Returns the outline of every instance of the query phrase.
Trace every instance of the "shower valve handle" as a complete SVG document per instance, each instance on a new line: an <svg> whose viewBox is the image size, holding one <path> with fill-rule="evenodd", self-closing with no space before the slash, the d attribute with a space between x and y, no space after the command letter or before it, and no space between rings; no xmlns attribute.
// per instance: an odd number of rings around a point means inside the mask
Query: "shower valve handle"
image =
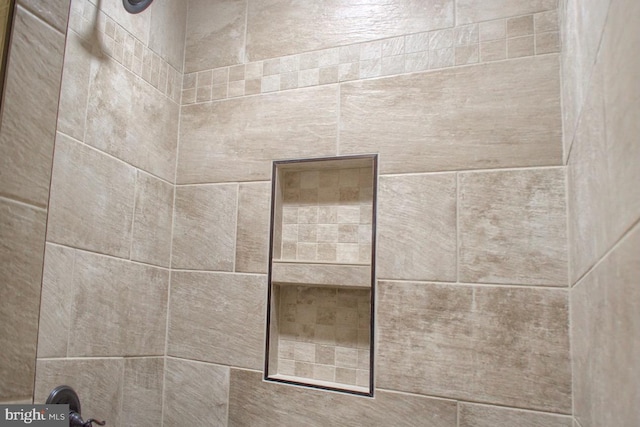
<svg viewBox="0 0 640 427"><path fill-rule="evenodd" d="M93 427L94 421L98 425L102 426L106 425L106 421L100 421L93 419L89 419L85 422L82 418L77 412L72 411L69 418L70 426L77 427Z"/></svg>
<svg viewBox="0 0 640 427"><path fill-rule="evenodd" d="M106 421L100 421L92 419L90 419L86 421L83 427L93 427L92 423L96 423L98 425L102 426L106 425Z"/></svg>

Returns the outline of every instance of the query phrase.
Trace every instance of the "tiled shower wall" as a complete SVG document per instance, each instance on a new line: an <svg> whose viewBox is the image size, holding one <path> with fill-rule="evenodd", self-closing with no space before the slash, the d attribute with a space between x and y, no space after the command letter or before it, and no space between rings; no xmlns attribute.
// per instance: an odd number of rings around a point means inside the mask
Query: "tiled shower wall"
<svg viewBox="0 0 640 427"><path fill-rule="evenodd" d="M567 0L561 2L562 27L564 48L562 62L563 82L565 159L568 179L571 326L574 408L576 425L582 427L640 425L640 413L636 403L640 397L640 386L637 380L640 376L640 318L637 311L640 306L640 228L640 167L636 159L640 158L640 84L637 77L640 73L640 62L637 53L640 48L640 32L636 29L640 18L640 5L637 1L621 0L586 2Z"/></svg>
<svg viewBox="0 0 640 427"><path fill-rule="evenodd" d="M176 185L164 416L165 426L214 419L207 425L427 425L449 427L532 425L571 426L571 399L565 175L562 154L560 66L556 1L396 0L361 3L230 0L223 2L189 1ZM379 153L379 171L375 367L375 397L371 399L263 382L271 160ZM186 384L198 398L193 401L180 396Z"/></svg>

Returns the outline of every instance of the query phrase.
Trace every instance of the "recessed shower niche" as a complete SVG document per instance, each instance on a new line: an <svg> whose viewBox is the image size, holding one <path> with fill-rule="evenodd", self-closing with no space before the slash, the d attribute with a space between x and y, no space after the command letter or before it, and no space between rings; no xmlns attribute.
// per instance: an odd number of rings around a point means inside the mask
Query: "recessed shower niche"
<svg viewBox="0 0 640 427"><path fill-rule="evenodd" d="M268 317L265 379L270 380L371 396L373 392L373 331L375 260L375 215L377 179L377 154L328 158L275 161L273 165Z"/></svg>

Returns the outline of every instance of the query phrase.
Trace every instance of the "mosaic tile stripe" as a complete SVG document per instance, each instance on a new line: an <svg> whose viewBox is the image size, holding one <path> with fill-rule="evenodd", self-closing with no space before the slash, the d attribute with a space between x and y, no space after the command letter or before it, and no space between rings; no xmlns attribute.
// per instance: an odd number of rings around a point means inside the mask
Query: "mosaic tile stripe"
<svg viewBox="0 0 640 427"><path fill-rule="evenodd" d="M466 25L435 31L414 34L333 48L185 74L182 89L182 105L329 84L403 74L559 52L560 45L557 10Z"/></svg>
<svg viewBox="0 0 640 427"><path fill-rule="evenodd" d="M176 69L109 17L101 11L97 13L96 7L88 1L81 2L73 1L68 26L82 38L98 45L103 53L107 55L175 102L180 104L182 73ZM93 22L97 15L97 23Z"/></svg>

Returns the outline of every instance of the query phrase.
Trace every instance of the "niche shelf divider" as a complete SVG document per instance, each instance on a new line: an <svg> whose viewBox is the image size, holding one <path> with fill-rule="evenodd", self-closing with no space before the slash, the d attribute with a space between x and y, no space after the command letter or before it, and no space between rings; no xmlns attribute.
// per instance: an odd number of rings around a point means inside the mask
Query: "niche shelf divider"
<svg viewBox="0 0 640 427"><path fill-rule="evenodd" d="M267 313L266 350L264 376L266 380L373 397L374 314L375 278L375 230L377 182L377 154L362 155L274 161L272 178L271 221L268 281L269 285Z"/></svg>

